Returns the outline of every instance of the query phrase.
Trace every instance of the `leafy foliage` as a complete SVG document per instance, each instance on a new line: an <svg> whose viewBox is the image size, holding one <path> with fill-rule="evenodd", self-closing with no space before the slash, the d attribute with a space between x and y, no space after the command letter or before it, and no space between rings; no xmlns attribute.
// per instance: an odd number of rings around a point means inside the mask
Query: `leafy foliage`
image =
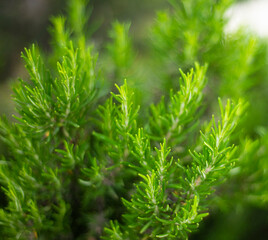
<svg viewBox="0 0 268 240"><path fill-rule="evenodd" d="M63 17L52 18L52 53L47 57L34 45L21 54L30 77L28 81L21 80L14 88L14 99L17 105L16 123L10 123L3 117L0 121L0 140L8 150L0 162L0 183L2 187L2 194L7 200L0 212L0 229L3 239L111 239L188 239L189 235L198 229L199 225L208 214L217 190L225 198L230 191L223 192L225 180L232 181L236 190L240 179L245 179L251 184L236 192L237 199L249 194L248 201L255 203L261 201L263 206L267 201L267 136L265 128L259 128L260 139L251 139L252 130L240 130L246 123L245 111L248 105L245 100L238 99L254 85L250 83L251 76L265 72L257 59L259 46L252 37L243 40L243 33L228 37L224 33L224 13L231 1L171 1L173 11L160 12L153 28L151 41L154 51L150 53L154 63L142 79L149 75L148 83L156 74L161 81L156 80L154 86L163 97L155 96L155 102L148 108L150 98L139 99L140 93L146 90L146 85L135 86L133 82L143 70L142 65L151 66L145 57L142 64L135 61L136 53L129 35L130 25L116 22L112 25L109 42L99 56L101 65L97 63L96 47L87 41L85 32L90 10L86 7L87 1L70 0L67 20ZM220 116L207 123L208 116L215 107L213 101L216 94L222 91L236 100L227 100L225 106L219 97ZM130 68L134 69L130 84L126 79L122 85L110 89L110 83L128 76ZM234 89L226 93L229 85L233 83L233 78L237 79ZM223 80L219 88L212 89L217 80ZM107 97L107 89L112 93ZM234 60L238 63L234 69ZM243 50L240 55L237 49ZM168 88L170 95L165 94ZM251 101L250 96L245 99Z"/></svg>

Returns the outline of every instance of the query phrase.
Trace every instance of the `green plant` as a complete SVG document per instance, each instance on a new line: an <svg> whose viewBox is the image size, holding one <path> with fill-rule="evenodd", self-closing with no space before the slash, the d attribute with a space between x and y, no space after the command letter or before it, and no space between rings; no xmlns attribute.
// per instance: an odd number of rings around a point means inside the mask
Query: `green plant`
<svg viewBox="0 0 268 240"><path fill-rule="evenodd" d="M53 41L51 54L47 57L34 45L22 54L30 77L28 82L21 80L14 88L14 96L17 106L16 123L10 123L3 117L0 122L0 138L8 150L0 163L0 181L6 201L0 212L0 228L3 239L87 239L91 238L116 239L188 239L189 234L197 229L199 224L207 215L215 197L214 192L227 179L246 178L261 169L266 153L258 154L260 148L268 145L263 140L263 144L256 140L239 141L250 133L240 130L246 124L243 118L247 104L240 99L247 90L246 77L239 82L242 94L225 93L235 98L234 103L227 99L225 106L218 99L220 114L210 121L207 112L215 108L214 103L205 108L204 98L207 81L214 82L217 77L225 78L229 63L220 60L218 52L222 51L223 26L222 17L229 2L199 1L194 9L196 1L172 1L176 14L170 16L164 13L159 14L152 39L154 50L151 56L161 53L149 73L143 75L143 65L151 61L145 56L141 65L136 57L128 32L130 24L114 23L106 53L100 53L98 65L96 48L88 42L84 33L87 20L86 0L70 1L67 21L64 17L52 18L51 32ZM148 91L147 85L140 82L136 85L134 79L152 79L154 74L162 76L161 81L155 83L156 95L165 94L162 98L142 96L143 91ZM259 187L256 191L244 190L255 195L259 193L264 197L266 183L262 181L263 172L253 180ZM126 80L109 94L111 82L115 79L122 82L130 74L130 81ZM259 161L261 165L252 170L249 156ZM207 26L197 20L209 14ZM181 45L181 52L170 54L177 44ZM184 70L177 71L174 75L173 65L181 66ZM235 46L232 40L225 39L232 50ZM180 28L186 31L180 38L177 32ZM152 98L157 99L157 104L149 104ZM243 54L240 62L245 70ZM191 21L198 24L191 30ZM155 68L160 64L167 67L163 69ZM210 99L220 91L216 88ZM257 71L261 72L262 66L257 65ZM228 73L233 74L234 69L230 68ZM211 5L213 10L204 8ZM214 61L219 61L217 65L213 65ZM166 89L160 92L164 84ZM181 16L188 16L183 21Z"/></svg>

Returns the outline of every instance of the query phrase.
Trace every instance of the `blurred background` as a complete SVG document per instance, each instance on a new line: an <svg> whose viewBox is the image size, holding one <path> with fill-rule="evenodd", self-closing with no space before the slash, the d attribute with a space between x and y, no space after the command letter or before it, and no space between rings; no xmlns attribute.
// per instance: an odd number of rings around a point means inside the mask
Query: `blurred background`
<svg viewBox="0 0 268 240"><path fill-rule="evenodd" d="M10 119L14 108L11 98L12 90L12 85L18 77L26 78L27 75L20 57L20 54L23 49L33 43L38 43L39 46L46 51L50 50L49 45L50 41L48 29L50 23L49 20L52 15L64 14L64 9L66 9L66 1L62 0L0 0L0 115L5 114ZM91 4L93 8L92 15L90 20L94 29L93 40L98 46L108 38L108 31L111 27L111 23L116 19L123 21L130 21L132 25L130 34L133 38L134 44L137 48L142 49L144 40L146 38L148 26L154 22L155 12L167 6L167 1L159 0L91 0ZM246 211L238 206L236 212L224 211L216 209L207 220L201 226L201 231L192 237L192 239L226 239L230 240L243 239L259 239L263 240L268 239L268 210L266 209L249 206ZM226 13L230 20L225 31L235 31L239 26L244 25L260 36L264 38L268 36L268 0L253 0L249 1L239 1Z"/></svg>

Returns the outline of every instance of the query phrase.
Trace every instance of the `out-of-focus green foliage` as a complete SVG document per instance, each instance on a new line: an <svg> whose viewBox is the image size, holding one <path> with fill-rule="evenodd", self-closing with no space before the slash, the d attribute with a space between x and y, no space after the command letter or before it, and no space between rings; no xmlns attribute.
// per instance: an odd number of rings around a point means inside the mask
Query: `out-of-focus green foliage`
<svg viewBox="0 0 268 240"><path fill-rule="evenodd" d="M174 81L177 75L177 65L186 70L193 66L193 62L209 63L208 74L210 80L209 85L213 90L209 97L213 97L218 94L235 98L244 97L251 101L259 101L254 106L250 106L250 112L247 125L247 130L253 134L255 125L268 125L265 121L267 117L266 111L260 109L265 101L259 100L260 98L256 95L268 96L263 92L267 87L267 42L262 40L242 29L234 33L225 33L225 28L227 21L224 16L227 9L233 1L228 0L222 1L211 0L207 1L197 0L199 1L171 1L173 6L171 10L159 12L156 24L153 28L152 41L157 60L160 60L157 69L164 69L159 80L167 91ZM257 115L258 118L251 119L251 117Z"/></svg>

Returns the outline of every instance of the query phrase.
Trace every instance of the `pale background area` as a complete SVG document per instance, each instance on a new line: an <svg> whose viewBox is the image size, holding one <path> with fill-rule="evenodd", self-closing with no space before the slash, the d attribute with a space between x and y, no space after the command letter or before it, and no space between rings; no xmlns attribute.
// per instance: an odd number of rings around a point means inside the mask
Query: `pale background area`
<svg viewBox="0 0 268 240"><path fill-rule="evenodd" d="M230 21L227 27L227 32L231 32L236 30L241 26L243 26L259 35L259 36L264 37L268 37L268 0L250 0L252 1L248 1L235 4L227 13L227 16L230 17Z"/></svg>

